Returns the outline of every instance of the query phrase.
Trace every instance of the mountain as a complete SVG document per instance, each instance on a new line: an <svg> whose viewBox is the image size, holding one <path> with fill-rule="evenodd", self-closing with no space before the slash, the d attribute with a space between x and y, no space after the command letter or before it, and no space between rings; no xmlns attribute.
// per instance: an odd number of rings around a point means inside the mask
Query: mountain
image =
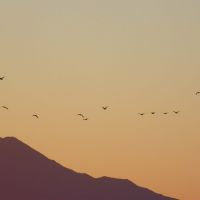
<svg viewBox="0 0 200 200"><path fill-rule="evenodd" d="M62 166L54 161L49 159L43 155L17 139L13 137L7 137L5 138L0 138L0 199L5 200L175 200L174 198L170 198L153 192L147 189L138 186L128 180L117 179L106 177L94 178L86 174L82 174L66 168Z"/></svg>

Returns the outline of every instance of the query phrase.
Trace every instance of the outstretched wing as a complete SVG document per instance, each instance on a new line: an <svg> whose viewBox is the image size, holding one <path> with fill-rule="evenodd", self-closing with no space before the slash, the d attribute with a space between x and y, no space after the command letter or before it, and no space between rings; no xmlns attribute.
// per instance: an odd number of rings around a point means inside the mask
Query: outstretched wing
<svg viewBox="0 0 200 200"><path fill-rule="evenodd" d="M82 114L77 114L77 115L82 117L83 119L84 117L84 115Z"/></svg>
<svg viewBox="0 0 200 200"><path fill-rule="evenodd" d="M137 113L142 116L146 113Z"/></svg>
<svg viewBox="0 0 200 200"><path fill-rule="evenodd" d="M177 114L181 111L172 111L176 114Z"/></svg>
<svg viewBox="0 0 200 200"><path fill-rule="evenodd" d="M8 110L8 107L4 106L1 107Z"/></svg>

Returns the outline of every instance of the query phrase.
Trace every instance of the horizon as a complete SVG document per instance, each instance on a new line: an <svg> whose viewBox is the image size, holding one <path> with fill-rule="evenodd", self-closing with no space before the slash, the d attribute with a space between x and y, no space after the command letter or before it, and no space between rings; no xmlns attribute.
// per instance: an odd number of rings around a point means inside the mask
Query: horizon
<svg viewBox="0 0 200 200"><path fill-rule="evenodd" d="M196 0L187 1L129 0L73 1L22 0L16 1L0 2L0 21L2 29L0 36L1 47L0 60L0 78L5 77L0 83L1 98L0 105L1 132L0 137L11 136L18 138L61 164L77 171L83 171L95 177L106 176L124 178L163 194L183 200L195 200L200 198L199 186L200 182L200 160L199 156L200 148L199 122L200 110L200 95L194 94L200 90L200 62L199 58L200 46L199 36L200 32L200 2ZM84 117L76 116L82 113ZM173 111L180 111L177 115ZM101 108L109 106L106 110Z"/></svg>

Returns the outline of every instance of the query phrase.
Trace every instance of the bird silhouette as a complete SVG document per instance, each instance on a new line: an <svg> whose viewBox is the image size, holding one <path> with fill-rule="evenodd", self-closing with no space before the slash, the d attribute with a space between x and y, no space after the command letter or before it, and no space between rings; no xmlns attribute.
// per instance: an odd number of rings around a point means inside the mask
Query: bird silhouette
<svg viewBox="0 0 200 200"><path fill-rule="evenodd" d="M77 115L82 117L83 119L84 117L84 115L82 114L77 114Z"/></svg>
<svg viewBox="0 0 200 200"><path fill-rule="evenodd" d="M106 110L110 107L108 106L103 106L102 109L104 110Z"/></svg>
<svg viewBox="0 0 200 200"><path fill-rule="evenodd" d="M137 113L142 116L146 113Z"/></svg>
<svg viewBox="0 0 200 200"><path fill-rule="evenodd" d="M172 111L176 114L177 114L181 111Z"/></svg>
<svg viewBox="0 0 200 200"><path fill-rule="evenodd" d="M169 113L167 112L162 113L165 115L166 115Z"/></svg>
<svg viewBox="0 0 200 200"><path fill-rule="evenodd" d="M34 117L38 119L40 117L36 114L32 115L32 117Z"/></svg>
<svg viewBox="0 0 200 200"><path fill-rule="evenodd" d="M4 80L5 77L3 76L4 77L0 77L0 80Z"/></svg>
<svg viewBox="0 0 200 200"><path fill-rule="evenodd" d="M195 95L199 95L200 93L200 91L199 91L195 93Z"/></svg>
<svg viewBox="0 0 200 200"><path fill-rule="evenodd" d="M89 119L87 118L83 118L83 120L87 121Z"/></svg>
<svg viewBox="0 0 200 200"><path fill-rule="evenodd" d="M8 107L4 106L1 107L8 110Z"/></svg>
<svg viewBox="0 0 200 200"><path fill-rule="evenodd" d="M157 114L155 112L151 112L152 115Z"/></svg>

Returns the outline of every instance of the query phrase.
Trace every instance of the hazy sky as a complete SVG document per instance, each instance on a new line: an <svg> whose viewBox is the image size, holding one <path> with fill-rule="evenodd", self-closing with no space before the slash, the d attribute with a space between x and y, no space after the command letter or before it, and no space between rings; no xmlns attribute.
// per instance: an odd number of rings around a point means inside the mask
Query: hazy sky
<svg viewBox="0 0 200 200"><path fill-rule="evenodd" d="M5 80L0 82L0 89L1 93L0 104L8 106L9 110L0 110L1 131L0 137L14 136L24 141L44 154L68 167L80 172L85 172L97 177L105 175L122 178L127 178L138 184L152 189L158 192L185 200L195 200L200 199L199 187L200 183L200 122L200 96L194 96L195 91L200 90L200 61L199 57L200 49L200 0L95 0L28 0L8 0L0 2L0 75L6 75ZM81 112L89 116L89 121L82 121L76 114ZM158 112L154 117L149 114L143 117L138 116L138 112L150 113L152 111ZM104 105L110 105L111 109L107 113L100 108ZM40 114L39 121L31 117L34 112ZM182 110L179 115L172 114L172 110ZM162 112L171 112L166 117Z"/></svg>

